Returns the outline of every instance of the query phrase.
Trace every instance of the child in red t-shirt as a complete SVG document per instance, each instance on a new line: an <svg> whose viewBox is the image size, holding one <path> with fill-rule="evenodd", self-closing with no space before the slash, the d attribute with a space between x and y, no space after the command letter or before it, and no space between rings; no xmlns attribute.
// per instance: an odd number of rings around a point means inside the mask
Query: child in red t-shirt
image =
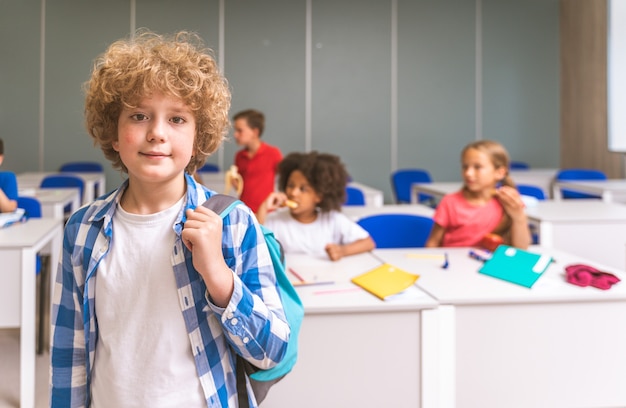
<svg viewBox="0 0 626 408"><path fill-rule="evenodd" d="M282 152L276 147L265 143L261 139L265 123L265 118L262 112L252 109L239 112L233 117L234 125L234 137L238 145L244 147L235 154L235 164L243 180L243 188L240 199L256 213L259 207L275 188L276 169L282 158Z"/></svg>

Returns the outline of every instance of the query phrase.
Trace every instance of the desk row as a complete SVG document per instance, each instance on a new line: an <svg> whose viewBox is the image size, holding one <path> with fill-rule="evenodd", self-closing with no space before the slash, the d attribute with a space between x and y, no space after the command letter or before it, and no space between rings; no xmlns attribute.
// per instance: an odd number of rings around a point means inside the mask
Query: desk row
<svg viewBox="0 0 626 408"><path fill-rule="evenodd" d="M626 283L620 282L606 292L595 288L574 286L564 280L564 266L575 263L593 264L625 280L624 272L593 263L584 258L552 249L533 247L531 251L553 256L556 261L530 289L477 273L482 263L469 257L467 248L445 249L386 249L345 258L337 262L300 255L287 255L287 265L306 276L335 284L297 287L306 311L300 336L299 360L293 371L272 389L262 407L379 406L410 407L512 407L547 406L626 406L626 390L620 384L626 376L626 326L621 323L626 312ZM412 288L390 299L382 301L349 282L350 278L377 266L385 262L421 276ZM448 252L449 267L442 270L440 256Z"/></svg>

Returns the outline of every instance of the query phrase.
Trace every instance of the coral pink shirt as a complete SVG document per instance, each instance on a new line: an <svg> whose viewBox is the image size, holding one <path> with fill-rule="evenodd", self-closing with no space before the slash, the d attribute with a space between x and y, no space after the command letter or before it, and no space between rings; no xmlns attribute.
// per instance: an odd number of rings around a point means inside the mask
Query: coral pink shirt
<svg viewBox="0 0 626 408"><path fill-rule="evenodd" d="M445 231L442 242L442 246L446 247L463 246L476 246L485 235L493 231L498 225L504 215L504 211L497 199L493 198L484 205L473 205L467 202L463 195L463 191L445 195L437 207L433 218L436 223L443 227Z"/></svg>
<svg viewBox="0 0 626 408"><path fill-rule="evenodd" d="M259 207L269 194L274 191L276 170L279 163L282 159L282 154L278 148L262 142L254 156L250 157L246 149L242 149L236 153L235 162L239 172L243 179L243 190L240 199L256 213Z"/></svg>

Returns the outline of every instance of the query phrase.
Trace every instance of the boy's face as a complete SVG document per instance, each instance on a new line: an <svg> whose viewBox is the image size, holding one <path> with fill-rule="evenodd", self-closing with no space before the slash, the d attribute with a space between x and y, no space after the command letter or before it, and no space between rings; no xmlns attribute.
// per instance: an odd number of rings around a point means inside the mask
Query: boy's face
<svg viewBox="0 0 626 408"><path fill-rule="evenodd" d="M118 121L118 140L113 143L113 147L120 155L122 161L128 170L129 178L140 182L144 181L150 183L167 181L180 177L193 154L196 125L195 115L180 99L157 93L148 98L144 98L139 104L137 108L123 108Z"/></svg>
<svg viewBox="0 0 626 408"><path fill-rule="evenodd" d="M243 146L248 146L252 143L257 141L259 137L259 129L251 128L245 118L236 119L233 126L234 128L234 137L238 145Z"/></svg>

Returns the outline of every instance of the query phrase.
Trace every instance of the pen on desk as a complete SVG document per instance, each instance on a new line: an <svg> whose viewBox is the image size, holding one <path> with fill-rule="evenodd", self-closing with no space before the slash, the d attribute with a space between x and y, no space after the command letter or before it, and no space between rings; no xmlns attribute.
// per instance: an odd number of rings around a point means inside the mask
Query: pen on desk
<svg viewBox="0 0 626 408"><path fill-rule="evenodd" d="M307 286L324 285L333 284L336 282L332 281L299 281L301 282L296 282L292 283L294 287Z"/></svg>
<svg viewBox="0 0 626 408"><path fill-rule="evenodd" d="M300 282L305 282L305 280L300 274L296 272L293 268L289 267L288 269L290 273L294 275Z"/></svg>
<svg viewBox="0 0 626 408"><path fill-rule="evenodd" d="M444 262L441 267L441 268L446 269L449 267L449 261L448 254L446 251L444 254Z"/></svg>
<svg viewBox="0 0 626 408"><path fill-rule="evenodd" d="M486 254L482 254L476 251L472 250L470 250L468 254L471 258L484 262L488 260L490 257L490 255Z"/></svg>

